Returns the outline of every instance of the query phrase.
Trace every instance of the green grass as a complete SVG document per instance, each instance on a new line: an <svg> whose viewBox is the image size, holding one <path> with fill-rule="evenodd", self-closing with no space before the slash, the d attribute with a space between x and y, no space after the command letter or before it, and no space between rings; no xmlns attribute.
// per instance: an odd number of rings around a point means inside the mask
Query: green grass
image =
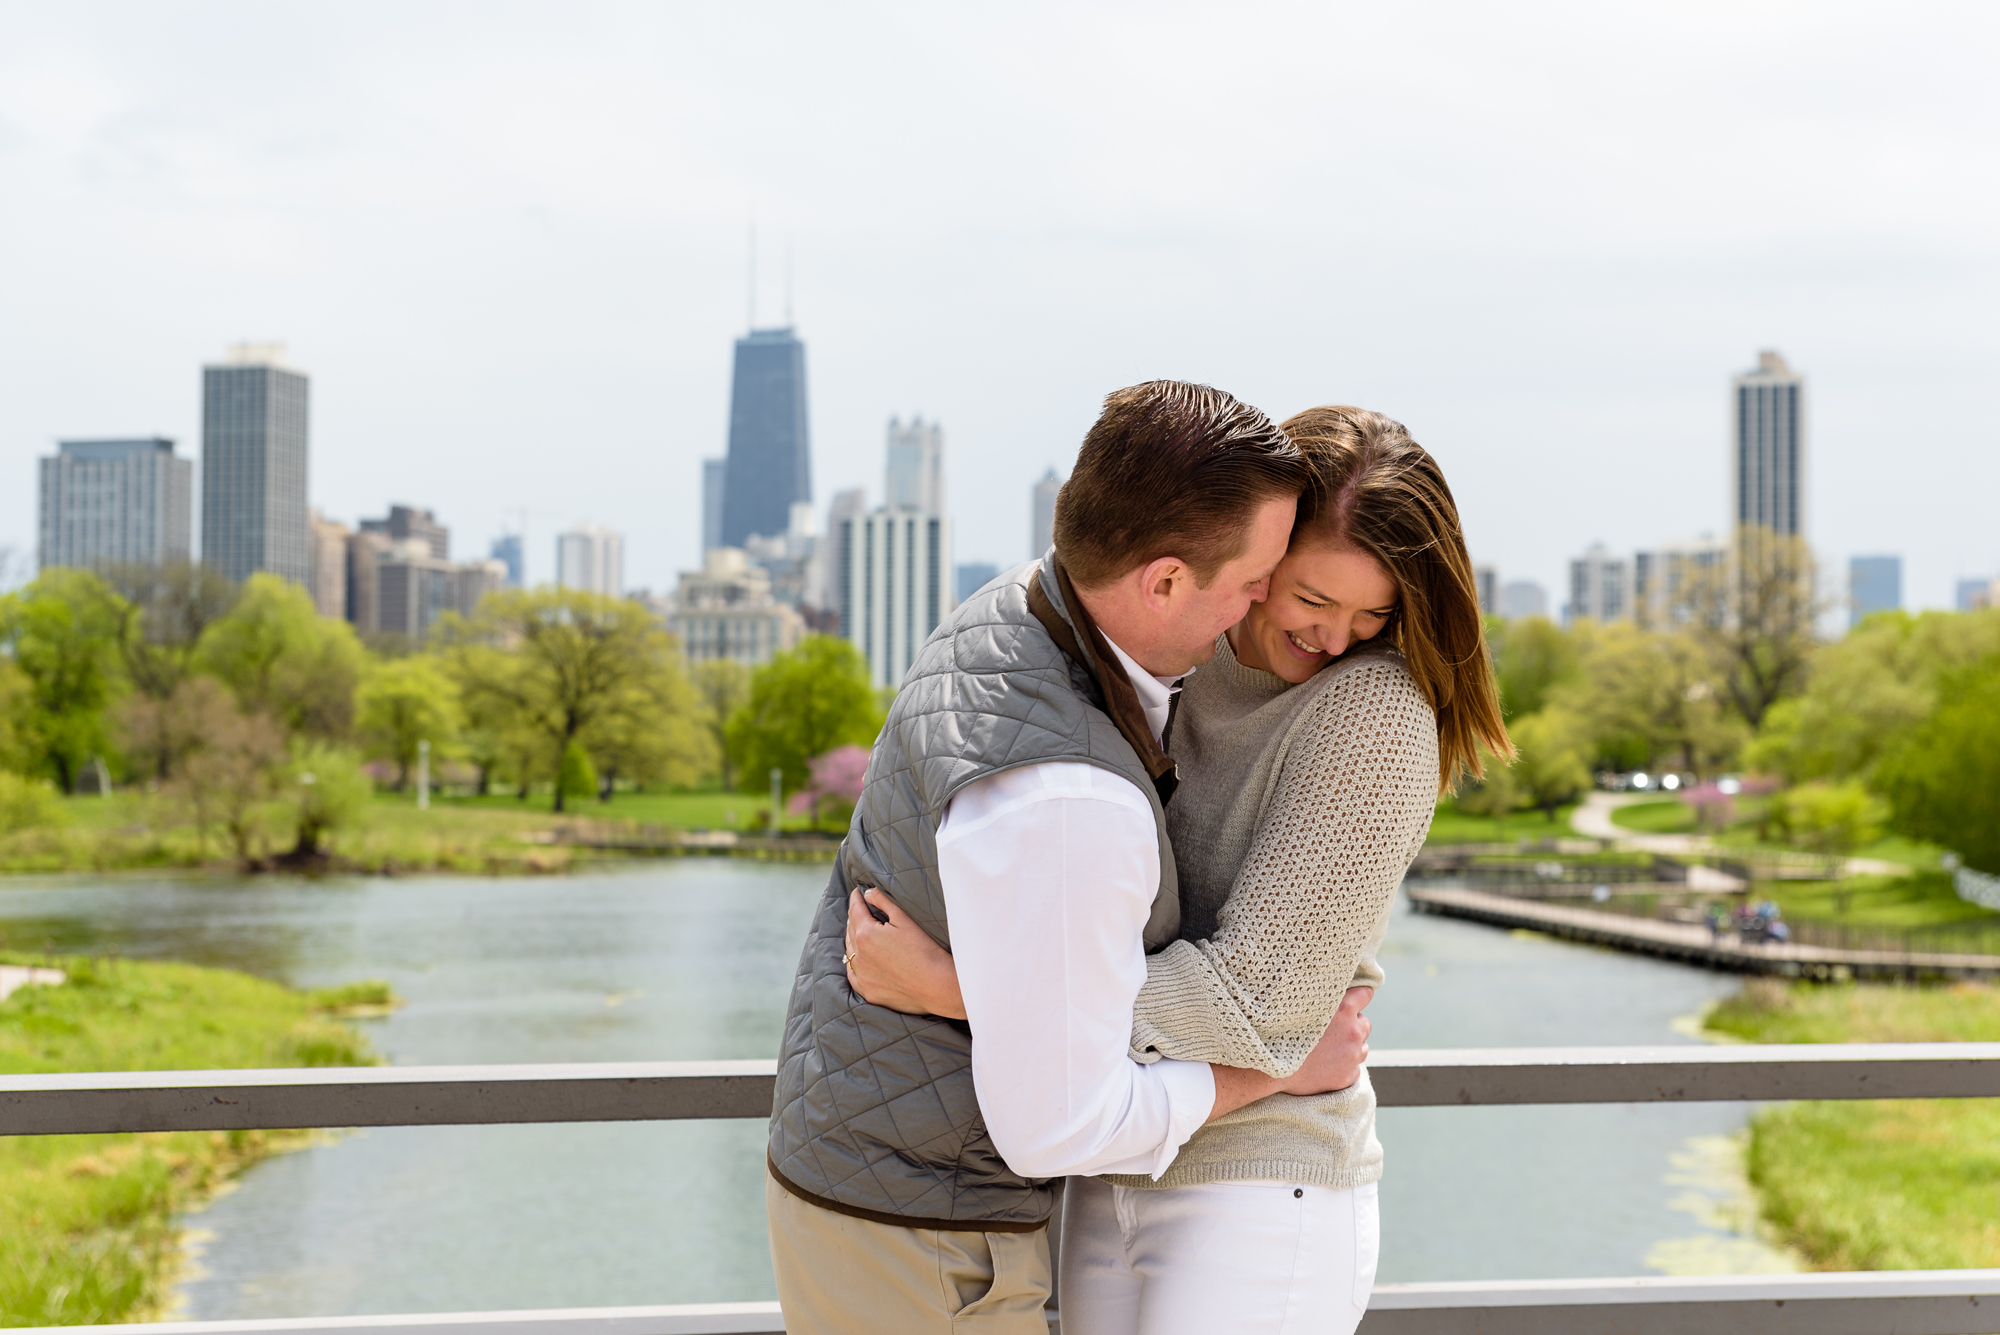
<svg viewBox="0 0 2000 1335"><path fill-rule="evenodd" d="M1958 898L1949 875L1940 871L1920 871L1902 876L1865 875L1848 877L1839 881L1784 882L1766 883L1758 891L1777 900L1788 919L1855 927L1910 928L1965 924L2000 924L2000 915Z"/></svg>
<svg viewBox="0 0 2000 1335"><path fill-rule="evenodd" d="M164 1314L179 1254L174 1219L256 1158L304 1140L304 1133L241 1132L13 1137L0 1141L0 1326L95 1324L156 1318ZM20 988L0 1004L0 1073L353 1065L375 1061L365 1038L327 1017L307 995L238 973L169 963L109 962L61 958L52 961L69 975L66 984ZM7 962L42 964L43 960L17 956Z"/></svg>
<svg viewBox="0 0 2000 1335"><path fill-rule="evenodd" d="M1574 806L1560 807L1553 822L1537 811L1511 813L1504 818L1481 817L1460 812L1452 802L1444 801L1437 807L1426 842L1427 847L1472 843L1512 843L1524 838L1535 840L1553 837L1574 837L1568 821Z"/></svg>
<svg viewBox="0 0 2000 1335"><path fill-rule="evenodd" d="M1696 828L1697 814L1691 806L1676 800L1661 800L1635 803L1613 809L1611 819L1615 825L1638 833L1660 834L1693 832Z"/></svg>
<svg viewBox="0 0 2000 1335"><path fill-rule="evenodd" d="M609 820L676 829L728 829L754 833L764 830L769 794L749 794L711 789L700 791L618 792L606 803L590 797L569 799L567 814L578 819ZM551 802L548 792L537 792L524 802L512 794L434 799L436 806L457 810L503 810L548 816ZM804 830L812 827L806 817L784 814L781 829Z"/></svg>
<svg viewBox="0 0 2000 1335"><path fill-rule="evenodd" d="M1788 1242L1824 1270L2000 1267L2000 1099L1796 1103L1769 1109L1753 1119L1749 1169L1766 1217ZM1820 985L1757 980L1709 1014L1707 1025L1721 1033L1757 1043L2000 1041L2000 987L1966 984L1938 987L1862 984Z"/></svg>

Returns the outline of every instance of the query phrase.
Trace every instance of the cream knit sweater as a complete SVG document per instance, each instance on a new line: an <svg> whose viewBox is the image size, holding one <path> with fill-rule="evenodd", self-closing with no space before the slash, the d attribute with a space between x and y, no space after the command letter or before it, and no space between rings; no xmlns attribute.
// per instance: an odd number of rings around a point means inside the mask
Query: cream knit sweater
<svg viewBox="0 0 2000 1335"><path fill-rule="evenodd" d="M1375 960L1398 884L1426 837L1438 792L1438 745L1436 717L1393 648L1365 644L1298 687L1237 662L1224 637L1214 660L1188 678L1176 716L1170 747L1183 777L1167 812L1183 902L1181 938L1151 958L1135 1011L1134 1056L1216 1062L1282 1076L1296 1072L1322 1035L1348 986L1384 980ZM1365 1071L1354 1087L1321 1097L1273 1096L1227 1115L1195 1133L1162 1179L1113 1175L1116 1184L1150 1188L1234 1180L1283 1180L1345 1188L1379 1180L1383 1153L1374 1133L1374 1096Z"/></svg>

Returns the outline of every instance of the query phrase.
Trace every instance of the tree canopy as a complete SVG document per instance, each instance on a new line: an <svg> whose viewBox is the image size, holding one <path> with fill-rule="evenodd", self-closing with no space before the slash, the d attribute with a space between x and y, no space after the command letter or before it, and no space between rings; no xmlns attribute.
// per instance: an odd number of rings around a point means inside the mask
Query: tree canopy
<svg viewBox="0 0 2000 1335"><path fill-rule="evenodd" d="M819 635L806 637L795 649L779 654L752 674L748 697L726 724L729 748L740 767L740 786L747 792L763 791L771 769L781 770L785 790L792 793L808 785L812 760L845 745L872 746L884 717L859 650L849 641Z"/></svg>

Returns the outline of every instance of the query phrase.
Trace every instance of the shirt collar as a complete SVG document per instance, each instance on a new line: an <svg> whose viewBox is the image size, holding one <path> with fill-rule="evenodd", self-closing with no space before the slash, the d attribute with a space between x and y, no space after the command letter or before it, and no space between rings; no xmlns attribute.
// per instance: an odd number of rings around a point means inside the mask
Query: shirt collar
<svg viewBox="0 0 2000 1335"><path fill-rule="evenodd" d="M1186 675L1172 677L1152 675L1107 635L1105 639L1135 691L1155 740L1160 741L1166 724L1173 694L1179 690Z"/></svg>

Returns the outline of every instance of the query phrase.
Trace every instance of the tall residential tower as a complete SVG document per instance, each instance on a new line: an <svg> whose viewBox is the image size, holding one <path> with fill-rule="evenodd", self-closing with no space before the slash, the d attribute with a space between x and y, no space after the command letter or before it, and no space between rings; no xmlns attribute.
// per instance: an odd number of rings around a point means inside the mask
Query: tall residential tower
<svg viewBox="0 0 2000 1335"><path fill-rule="evenodd" d="M283 364L283 344L233 344L224 362L203 367L202 508L202 563L235 582L267 570L303 586L310 576L307 488L308 458L308 376Z"/></svg>
<svg viewBox="0 0 2000 1335"><path fill-rule="evenodd" d="M811 500L811 486L804 347L791 328L754 330L736 341L729 436L724 476L719 547L743 547L752 535L775 537L788 533L792 504Z"/></svg>
<svg viewBox="0 0 2000 1335"><path fill-rule="evenodd" d="M1732 524L1739 528L1764 528L1789 537L1805 533L1805 450L1803 377L1791 370L1779 352L1760 351L1758 369L1733 378L1732 429Z"/></svg>
<svg viewBox="0 0 2000 1335"><path fill-rule="evenodd" d="M176 457L171 439L153 438L61 441L58 455L40 459L39 567L94 567L125 563L159 564L190 558L193 461Z"/></svg>

